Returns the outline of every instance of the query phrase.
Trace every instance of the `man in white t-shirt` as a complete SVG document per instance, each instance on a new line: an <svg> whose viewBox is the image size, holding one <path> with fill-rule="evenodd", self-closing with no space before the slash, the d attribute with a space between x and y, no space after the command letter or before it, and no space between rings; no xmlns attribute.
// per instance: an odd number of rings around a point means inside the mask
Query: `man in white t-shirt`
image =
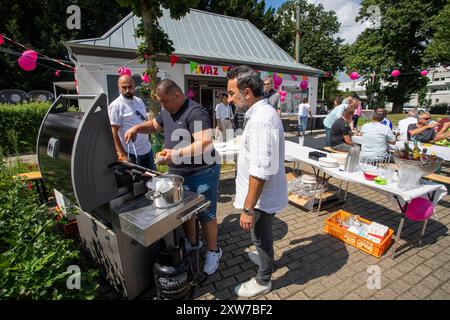
<svg viewBox="0 0 450 320"><path fill-rule="evenodd" d="M299 104L298 109L298 117L299 131L299 135L303 135L304 137L307 128L308 120L309 117L312 117L309 104L308 103L308 98L304 97L301 104Z"/></svg>
<svg viewBox="0 0 450 320"><path fill-rule="evenodd" d="M234 130L234 123L233 121L234 117L231 105L228 102L228 94L222 92L221 98L222 102L217 105L215 110L216 114L217 124L216 137L219 137L220 140L225 142L232 139L234 136L233 128Z"/></svg>
<svg viewBox="0 0 450 320"><path fill-rule="evenodd" d="M418 115L417 111L414 109L408 112L408 117L399 121L398 126L399 132L399 136L398 140L401 140L406 141L408 138L408 126L411 124L416 124Z"/></svg>
<svg viewBox="0 0 450 320"><path fill-rule="evenodd" d="M124 136L126 131L135 125L145 122L147 119L145 106L142 99L134 96L135 90L135 84L133 78L127 75L119 76L118 85L120 96L111 103L108 108L108 112L110 120L114 142L120 160L128 162L132 162L141 166L154 170L156 170L148 134L137 134L135 141L126 144Z"/></svg>
<svg viewBox="0 0 450 320"><path fill-rule="evenodd" d="M395 137L391 129L387 125L382 124L382 120L385 119L387 113L386 113L385 109L380 108L375 111L373 115L373 122L367 123L362 126L361 131L362 137L361 152L360 156L362 159L374 161L386 159L389 144L394 145L396 141Z"/></svg>

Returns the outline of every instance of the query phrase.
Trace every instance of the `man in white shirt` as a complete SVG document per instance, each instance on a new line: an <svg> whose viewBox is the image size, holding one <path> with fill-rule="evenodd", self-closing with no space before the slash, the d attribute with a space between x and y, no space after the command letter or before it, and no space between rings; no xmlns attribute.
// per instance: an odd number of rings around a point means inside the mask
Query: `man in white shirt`
<svg viewBox="0 0 450 320"><path fill-rule="evenodd" d="M217 105L215 110L216 114L217 124L216 137L219 137L220 140L225 142L232 139L234 135L233 133L234 125L233 121L234 117L233 112L231 106L228 102L228 96L226 93L222 93L221 100L223 101Z"/></svg>
<svg viewBox="0 0 450 320"><path fill-rule="evenodd" d="M298 117L299 131L299 135L303 135L304 137L307 128L308 120L309 117L312 117L309 104L308 103L308 98L306 97L302 99L302 103L298 105Z"/></svg>
<svg viewBox="0 0 450 320"><path fill-rule="evenodd" d="M408 112L408 117L399 121L398 126L399 131L399 135L398 140L401 140L406 141L408 138L408 126L411 124L416 124L418 115L417 111L414 109Z"/></svg>
<svg viewBox="0 0 450 320"><path fill-rule="evenodd" d="M120 160L128 162L132 162L141 166L154 170L156 170L148 134L138 134L134 142L126 143L124 136L126 131L135 125L145 122L147 119L145 106L142 99L134 96L135 90L135 84L133 78L128 75L119 76L118 85L120 96L111 103L108 108L108 112L110 120L114 142Z"/></svg>
<svg viewBox="0 0 450 320"><path fill-rule="evenodd" d="M275 214L285 208L288 204L287 191L287 184L284 163L284 132L282 122L275 109L262 97L263 91L263 82L256 71L247 66L238 66L228 70L228 81L227 88L229 96L229 102L233 102L237 109L246 111L245 116L248 120L241 138L237 170L235 208L241 210L240 227L247 231L251 231L252 240L257 250L257 254L249 253L250 260L259 266L257 275L248 281L237 286L234 290L238 296L251 297L271 291L271 277L274 259L272 227Z"/></svg>

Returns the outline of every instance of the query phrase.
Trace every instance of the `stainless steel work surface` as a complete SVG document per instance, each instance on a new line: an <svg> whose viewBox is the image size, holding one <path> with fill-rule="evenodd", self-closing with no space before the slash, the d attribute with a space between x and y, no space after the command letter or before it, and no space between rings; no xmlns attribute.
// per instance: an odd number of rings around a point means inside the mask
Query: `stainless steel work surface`
<svg viewBox="0 0 450 320"><path fill-rule="evenodd" d="M152 201L142 196L113 210L119 215L120 227L121 231L128 235L143 245L148 246L176 228L184 222L188 215L200 210L201 206L209 204L205 200L205 196L189 191L185 190L183 200L179 205L164 209L156 208Z"/></svg>

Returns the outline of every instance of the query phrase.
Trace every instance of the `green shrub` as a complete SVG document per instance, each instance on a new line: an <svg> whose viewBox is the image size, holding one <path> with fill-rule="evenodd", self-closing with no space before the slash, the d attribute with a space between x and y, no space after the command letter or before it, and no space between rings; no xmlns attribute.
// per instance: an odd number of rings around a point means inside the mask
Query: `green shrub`
<svg viewBox="0 0 450 320"><path fill-rule="evenodd" d="M94 299L97 285L94 281L98 271L83 270L79 258L79 251L75 249L73 240L62 238L56 231L57 223L50 211L45 205L38 205L38 197L31 184L11 178L18 170L6 167L0 153L0 300L7 299ZM67 268L71 265L78 265L81 270L81 289L67 289L67 279L72 275Z"/></svg>
<svg viewBox="0 0 450 320"><path fill-rule="evenodd" d="M36 142L40 125L46 113L50 106L50 103L46 103L32 102L34 103L16 104L18 105L6 104L0 104L0 137L2 137L0 144L5 154L14 154L31 152L35 152Z"/></svg>
<svg viewBox="0 0 450 320"><path fill-rule="evenodd" d="M432 114L439 114L443 115L448 114L450 113L449 105L446 103L439 103L441 104L436 104L432 106L431 105L430 112Z"/></svg>

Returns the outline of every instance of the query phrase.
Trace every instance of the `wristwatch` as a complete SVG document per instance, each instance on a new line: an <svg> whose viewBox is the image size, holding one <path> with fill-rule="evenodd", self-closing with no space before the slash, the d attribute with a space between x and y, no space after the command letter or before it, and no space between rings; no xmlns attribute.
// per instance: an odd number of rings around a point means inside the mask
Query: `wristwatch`
<svg viewBox="0 0 450 320"><path fill-rule="evenodd" d="M252 211L254 210L247 208L243 208L244 215L245 214L249 216L253 216L253 212Z"/></svg>

